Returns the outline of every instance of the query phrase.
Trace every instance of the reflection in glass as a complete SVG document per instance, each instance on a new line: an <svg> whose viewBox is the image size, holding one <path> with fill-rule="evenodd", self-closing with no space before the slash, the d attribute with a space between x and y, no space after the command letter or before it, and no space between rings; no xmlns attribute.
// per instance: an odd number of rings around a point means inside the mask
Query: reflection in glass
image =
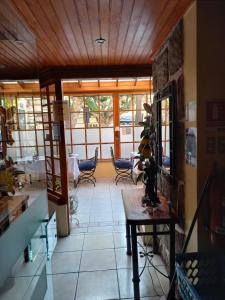
<svg viewBox="0 0 225 300"><path fill-rule="evenodd" d="M165 169L169 171L170 169L170 130L169 125L170 127L169 112L169 98L168 98L161 100L161 137L162 157L162 165Z"/></svg>

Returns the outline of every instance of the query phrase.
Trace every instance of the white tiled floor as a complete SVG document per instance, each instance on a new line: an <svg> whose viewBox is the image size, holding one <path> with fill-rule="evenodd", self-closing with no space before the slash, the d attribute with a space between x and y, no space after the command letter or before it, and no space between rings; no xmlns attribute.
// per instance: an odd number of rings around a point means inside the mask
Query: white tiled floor
<svg viewBox="0 0 225 300"><path fill-rule="evenodd" d="M121 189L126 189L137 188L134 184L128 182L120 183L116 186L113 180L102 179L97 181L95 188L92 184L85 183L79 184L76 193L79 201L78 210L76 216L79 220L79 225L74 221L72 227L70 236L59 240L51 261L52 268L48 267L48 272L49 288L45 300L55 299L56 300L80 300L133 299L132 268L132 264L131 257L126 255L125 224L125 219L121 194ZM159 273L151 266L148 263L141 277L140 285L141 295L142 299L158 300L164 294L168 291L168 280ZM166 274L165 268L159 256L154 256L152 262L160 271ZM139 264L141 274L146 259L139 257Z"/></svg>

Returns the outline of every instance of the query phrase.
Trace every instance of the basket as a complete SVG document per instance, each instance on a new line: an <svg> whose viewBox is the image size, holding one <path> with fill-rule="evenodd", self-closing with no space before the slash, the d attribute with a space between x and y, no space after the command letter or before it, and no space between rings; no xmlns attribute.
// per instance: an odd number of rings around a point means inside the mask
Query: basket
<svg viewBox="0 0 225 300"><path fill-rule="evenodd" d="M225 256L220 255L212 253L184 253L176 256L176 269L178 285L179 292L183 300L225 300Z"/></svg>

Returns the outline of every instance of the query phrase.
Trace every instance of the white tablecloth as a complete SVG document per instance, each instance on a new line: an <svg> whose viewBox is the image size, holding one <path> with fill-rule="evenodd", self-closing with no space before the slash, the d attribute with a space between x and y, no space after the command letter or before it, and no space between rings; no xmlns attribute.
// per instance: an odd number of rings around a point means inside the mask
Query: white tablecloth
<svg viewBox="0 0 225 300"><path fill-rule="evenodd" d="M75 180L78 179L78 178L80 174L79 168L78 166L78 162L77 157L78 159L78 154L71 154L68 158L68 171L71 176L72 173L74 181Z"/></svg>
<svg viewBox="0 0 225 300"><path fill-rule="evenodd" d="M40 156L38 160L33 160L33 156L26 156L28 157L19 158L17 159L17 163L16 167L25 171L25 172L33 177L40 179L41 178L45 178L46 169L45 168L45 158L44 156ZM75 180L79 177L80 173L77 160L78 154L72 154L71 156L67 158L69 176L71 177ZM55 170L56 174L60 174L60 169L59 160L55 160Z"/></svg>
<svg viewBox="0 0 225 300"><path fill-rule="evenodd" d="M137 175L141 172L138 168L137 162L138 164L139 159L136 158L136 159L133 157L139 156L138 152L132 152L131 151L130 156L133 160L133 173Z"/></svg>
<svg viewBox="0 0 225 300"><path fill-rule="evenodd" d="M38 159L33 159L33 157L31 156L25 156L27 157L19 158L16 160L17 162L16 168L21 169L22 169L28 174L32 177L31 178L40 180L45 178L45 157L43 156L39 156Z"/></svg>

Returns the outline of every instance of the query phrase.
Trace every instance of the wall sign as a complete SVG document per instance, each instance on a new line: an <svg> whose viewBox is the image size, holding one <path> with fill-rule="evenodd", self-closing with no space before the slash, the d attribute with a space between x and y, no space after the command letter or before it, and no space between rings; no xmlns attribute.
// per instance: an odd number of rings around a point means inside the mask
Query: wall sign
<svg viewBox="0 0 225 300"><path fill-rule="evenodd" d="M191 128L186 128L185 131L185 160L186 164L196 167L197 165L197 128L193 128L193 127Z"/></svg>
<svg viewBox="0 0 225 300"><path fill-rule="evenodd" d="M218 100L214 101L209 101L207 102L206 113L206 126L209 127L225 127L225 100Z"/></svg>

